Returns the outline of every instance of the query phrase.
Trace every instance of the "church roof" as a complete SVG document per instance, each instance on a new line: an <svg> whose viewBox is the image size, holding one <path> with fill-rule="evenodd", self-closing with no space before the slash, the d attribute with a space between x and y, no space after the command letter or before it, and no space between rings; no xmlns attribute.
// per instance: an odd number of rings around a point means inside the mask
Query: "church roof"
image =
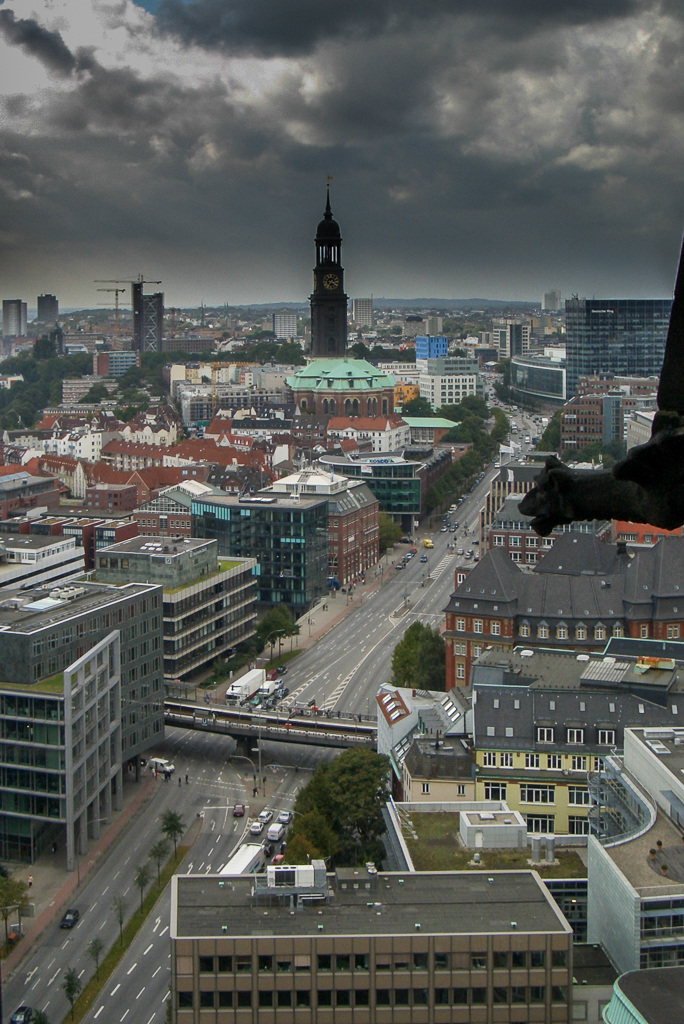
<svg viewBox="0 0 684 1024"><path fill-rule="evenodd" d="M286 378L287 385L297 391L307 390L326 391L363 391L394 387L395 383L394 377L380 371L365 360L345 358L315 359L296 372L295 376Z"/></svg>
<svg viewBox="0 0 684 1024"><path fill-rule="evenodd" d="M340 228L336 221L333 219L330 204L329 193L328 191L324 217L319 223L316 234L316 241L332 240L341 241Z"/></svg>

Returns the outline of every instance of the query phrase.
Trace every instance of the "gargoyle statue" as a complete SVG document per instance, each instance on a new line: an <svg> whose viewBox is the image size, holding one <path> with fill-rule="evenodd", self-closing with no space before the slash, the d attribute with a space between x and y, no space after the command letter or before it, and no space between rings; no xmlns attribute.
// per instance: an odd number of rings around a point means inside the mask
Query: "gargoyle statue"
<svg viewBox="0 0 684 1024"><path fill-rule="evenodd" d="M577 520L616 519L649 524L670 530L684 524L684 244L680 257L657 400L658 407L649 441L630 450L626 458L618 462L609 471L571 470L554 456L548 458L533 487L518 505L521 513L533 517L531 525L538 534L546 536L557 526Z"/></svg>

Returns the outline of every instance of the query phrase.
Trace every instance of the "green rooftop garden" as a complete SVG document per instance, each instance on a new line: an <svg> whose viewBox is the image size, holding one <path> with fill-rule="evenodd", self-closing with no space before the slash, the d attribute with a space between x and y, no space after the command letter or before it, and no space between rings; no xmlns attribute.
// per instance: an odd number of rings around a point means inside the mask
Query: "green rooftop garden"
<svg viewBox="0 0 684 1024"><path fill-rule="evenodd" d="M30 684L14 682L0 682L0 687L12 690L17 690L25 692L39 693L62 694L64 686L64 675L61 671L51 676L47 677Z"/></svg>
<svg viewBox="0 0 684 1024"><path fill-rule="evenodd" d="M410 813L411 829L402 821L402 834L416 870L423 871L486 870L504 870L529 869L530 848L519 850L505 849L501 850L481 849L477 851L465 849L460 843L459 832L459 814L455 812L422 813L417 810ZM586 868L576 851L556 848L557 864L547 866L543 864L534 867L543 878L577 878L586 876ZM471 863L475 852L480 853L480 864L475 866Z"/></svg>

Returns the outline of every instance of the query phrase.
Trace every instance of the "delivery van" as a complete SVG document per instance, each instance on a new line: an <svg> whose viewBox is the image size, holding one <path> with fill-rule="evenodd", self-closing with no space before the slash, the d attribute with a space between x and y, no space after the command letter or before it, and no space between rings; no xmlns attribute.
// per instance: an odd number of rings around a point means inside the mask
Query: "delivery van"
<svg viewBox="0 0 684 1024"><path fill-rule="evenodd" d="M282 823L275 823L270 825L267 831L267 838L269 842L275 842L281 840L285 832L285 827Z"/></svg>
<svg viewBox="0 0 684 1024"><path fill-rule="evenodd" d="M423 546L426 548L430 548L428 549L434 548L434 544L431 538L426 538L424 539L423 540Z"/></svg>

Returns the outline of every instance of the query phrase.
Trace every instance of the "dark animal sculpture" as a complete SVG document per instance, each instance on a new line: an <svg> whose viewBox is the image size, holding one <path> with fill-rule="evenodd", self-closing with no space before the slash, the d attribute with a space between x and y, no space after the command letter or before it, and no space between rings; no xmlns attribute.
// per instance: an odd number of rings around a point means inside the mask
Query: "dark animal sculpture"
<svg viewBox="0 0 684 1024"><path fill-rule="evenodd" d="M649 441L645 444L631 449L626 458L615 464L610 471L587 471L569 469L555 457L548 458L532 489L518 505L521 513L533 517L531 525L538 534L546 536L557 526L577 520L616 519L649 524L670 530L684 524L684 244L680 257L657 400L658 407Z"/></svg>

